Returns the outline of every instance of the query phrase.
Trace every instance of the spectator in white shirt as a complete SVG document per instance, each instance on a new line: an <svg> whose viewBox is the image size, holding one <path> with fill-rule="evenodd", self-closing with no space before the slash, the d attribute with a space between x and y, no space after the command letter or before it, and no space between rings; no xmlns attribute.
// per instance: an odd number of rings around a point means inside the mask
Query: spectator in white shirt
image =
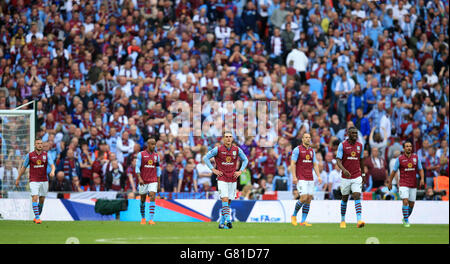
<svg viewBox="0 0 450 264"><path fill-rule="evenodd" d="M212 85L216 90L219 86L219 82L217 78L214 73L214 70L210 69L209 69L207 73L200 79L200 88L206 90L208 85L208 83L212 83Z"/></svg>
<svg viewBox="0 0 450 264"><path fill-rule="evenodd" d="M209 22L209 20L206 13L207 10L206 7L202 7L199 12L193 16L192 22L198 22L203 25L207 25Z"/></svg>
<svg viewBox="0 0 450 264"><path fill-rule="evenodd" d="M333 163L335 167L334 168L329 174L328 178L328 182L331 186L331 198L334 199L338 199L339 190L341 181L341 172L339 168L336 163L336 160L333 159L332 162Z"/></svg>
<svg viewBox="0 0 450 264"><path fill-rule="evenodd" d="M424 75L424 79L426 83L429 87L431 87L435 84L438 83L438 78L433 69L433 67L432 65L428 65L426 69L426 74Z"/></svg>
<svg viewBox="0 0 450 264"><path fill-rule="evenodd" d="M361 4L359 3L355 3L355 9L351 12L351 16L352 15L359 17L363 19L366 18L366 14L364 10L361 10Z"/></svg>
<svg viewBox="0 0 450 264"><path fill-rule="evenodd" d="M205 189L207 188L202 188L202 186L211 186L211 180L212 172L208 167L203 160L203 158L202 156L200 160L201 162L196 165L196 169L198 174L198 177L197 182L200 188L201 189Z"/></svg>
<svg viewBox="0 0 450 264"><path fill-rule="evenodd" d="M393 13L393 18L399 20L401 23L402 19L403 21L404 15L408 13L408 9L406 8L405 7L403 1L400 0L397 5L396 5L392 7ZM387 6L386 9L388 8Z"/></svg>
<svg viewBox="0 0 450 264"><path fill-rule="evenodd" d="M38 32L38 27L36 23L37 22L32 22L31 25L30 34L29 32L26 36L26 43L30 43L32 39L33 35L34 36L38 39L43 39L43 34L40 32Z"/></svg>
<svg viewBox="0 0 450 264"><path fill-rule="evenodd" d="M296 71L300 75L302 79L301 81L306 81L306 68L308 64L309 60L308 58L303 51L301 51L299 47L297 47L292 50L288 55L286 59L286 65L290 65L291 60L293 63L293 67ZM304 80L302 76L302 75L304 75Z"/></svg>
<svg viewBox="0 0 450 264"><path fill-rule="evenodd" d="M176 75L178 80L180 81L180 86L184 86L183 85L187 80L189 75L192 83L197 83L195 75L191 72L189 71L189 67L188 65L184 65L182 68L182 71Z"/></svg>
<svg viewBox="0 0 450 264"><path fill-rule="evenodd" d="M123 163L126 158L132 153L133 153L135 142L131 139L129 138L129 134L126 130L122 133L122 137L119 138L117 142L117 147L116 151L117 159L120 163Z"/></svg>
<svg viewBox="0 0 450 264"><path fill-rule="evenodd" d="M226 45L227 42L231 35L231 28L227 26L225 18L222 18L219 23L219 25L215 27L215 35L217 40L221 39L222 40L223 40Z"/></svg>

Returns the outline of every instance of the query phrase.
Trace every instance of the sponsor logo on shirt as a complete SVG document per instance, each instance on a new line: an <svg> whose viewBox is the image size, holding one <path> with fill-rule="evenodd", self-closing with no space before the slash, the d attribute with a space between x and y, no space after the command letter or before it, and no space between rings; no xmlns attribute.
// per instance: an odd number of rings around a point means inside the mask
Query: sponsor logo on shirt
<svg viewBox="0 0 450 264"><path fill-rule="evenodd" d="M37 165L34 165L34 168L41 168L45 166L43 165L41 160L38 159L36 162Z"/></svg>
<svg viewBox="0 0 450 264"><path fill-rule="evenodd" d="M145 166L144 164L145 169L146 168L155 168L154 164L153 166L153 162L150 158Z"/></svg>
<svg viewBox="0 0 450 264"><path fill-rule="evenodd" d="M234 165L233 161L232 163L232 158L231 156L227 156L224 163L223 161L222 164L223 165Z"/></svg>

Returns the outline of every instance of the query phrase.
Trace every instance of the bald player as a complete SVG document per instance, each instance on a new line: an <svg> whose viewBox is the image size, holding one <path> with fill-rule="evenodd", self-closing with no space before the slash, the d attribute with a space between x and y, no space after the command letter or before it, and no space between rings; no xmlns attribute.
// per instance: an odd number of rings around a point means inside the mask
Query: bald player
<svg viewBox="0 0 450 264"><path fill-rule="evenodd" d="M140 211L142 216L141 220L141 224L146 225L145 211L145 207L146 197L148 193L150 200L149 213L150 217L149 224L154 225L155 223L153 219L155 212L155 200L156 194L160 189L160 177L161 173L160 164L160 159L158 153L155 151L156 141L154 138L149 138L147 141L147 149L144 150L138 153L136 163L135 171L137 175L139 184L138 189L141 199Z"/></svg>
<svg viewBox="0 0 450 264"><path fill-rule="evenodd" d="M364 227L365 223L361 219L362 210L360 198L365 179L365 174L363 173L364 163L364 156L363 158L364 149L363 145L357 141L358 137L358 129L355 127L351 127L347 129L348 138L339 144L336 157L337 165L341 170L341 185L340 187L342 195L341 206L341 219L340 228L346 228L345 217L348 199L351 191L352 192L352 196L355 202L355 208L357 219L357 227L360 228Z"/></svg>

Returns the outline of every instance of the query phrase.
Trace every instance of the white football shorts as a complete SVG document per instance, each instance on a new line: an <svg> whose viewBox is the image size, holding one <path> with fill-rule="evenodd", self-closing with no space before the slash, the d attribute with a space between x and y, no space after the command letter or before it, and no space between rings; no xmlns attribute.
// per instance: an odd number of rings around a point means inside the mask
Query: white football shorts
<svg viewBox="0 0 450 264"><path fill-rule="evenodd" d="M408 201L412 201L413 202L416 200L417 188L412 188L401 186L399 188L399 195L402 200L404 199L408 199Z"/></svg>
<svg viewBox="0 0 450 264"><path fill-rule="evenodd" d="M217 181L218 190L220 198L227 198L233 200L236 198L236 194L237 182L231 182Z"/></svg>
<svg viewBox="0 0 450 264"><path fill-rule="evenodd" d="M47 196L49 186L48 181L38 182L33 182L35 181L31 182L30 183L30 191L32 196Z"/></svg>
<svg viewBox="0 0 450 264"><path fill-rule="evenodd" d="M297 185L297 189L300 195L313 195L314 191L314 181L300 180L298 180Z"/></svg>
<svg viewBox="0 0 450 264"><path fill-rule="evenodd" d="M138 186L138 190L140 195L146 194L150 192L154 192L155 194L157 191L158 182L154 182L152 183L140 185L140 183Z"/></svg>
<svg viewBox="0 0 450 264"><path fill-rule="evenodd" d="M349 179L341 177L340 189L342 195L349 195L351 189L352 193L361 193L362 191L362 178L361 176L353 179Z"/></svg>

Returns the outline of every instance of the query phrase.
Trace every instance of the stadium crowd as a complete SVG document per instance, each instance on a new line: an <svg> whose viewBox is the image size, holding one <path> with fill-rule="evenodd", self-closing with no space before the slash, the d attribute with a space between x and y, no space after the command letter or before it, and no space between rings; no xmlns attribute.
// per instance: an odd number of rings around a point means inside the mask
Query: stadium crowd
<svg viewBox="0 0 450 264"><path fill-rule="evenodd" d="M199 137L183 127L181 115L169 108L175 101L184 101L192 106L193 94L201 94L201 101L279 101L278 132L269 121L269 137L255 136L236 137L236 142L249 158L248 168L238 181L243 199L254 199L255 195L274 190L295 191L288 168L292 149L300 144L303 133L310 132L324 182L316 190L327 192L326 199L336 198L340 172L335 161L337 146L346 136L346 127L355 126L359 129L359 139L365 147L365 173L369 176L364 190L374 191L383 189L395 157L400 155L404 140L411 141L423 164L427 186L432 188L434 177L448 174L449 104L448 31L449 2L436 0L383 0L377 1L319 0L258 0L254 1L200 0L120 0L116 1L88 0L71 1L39 0L4 0L0 5L0 109L13 109L33 100L37 100L38 134L46 142L45 147L58 169L50 184L50 191L95 191L112 190L136 193L135 163L137 153L144 149L147 138L155 136L162 163L161 192L200 192L214 190L216 184L214 176L202 160L207 151L220 142L222 136L214 122L237 113L224 107L215 113L205 107L201 114L202 123L212 126ZM14 160L9 152L2 152L0 175L4 187L13 179L22 158ZM2 134L2 144L14 145L14 140ZM264 148L261 143L275 139L273 148ZM16 148L19 158L27 153L24 149ZM249 107L246 113L257 110Z"/></svg>

